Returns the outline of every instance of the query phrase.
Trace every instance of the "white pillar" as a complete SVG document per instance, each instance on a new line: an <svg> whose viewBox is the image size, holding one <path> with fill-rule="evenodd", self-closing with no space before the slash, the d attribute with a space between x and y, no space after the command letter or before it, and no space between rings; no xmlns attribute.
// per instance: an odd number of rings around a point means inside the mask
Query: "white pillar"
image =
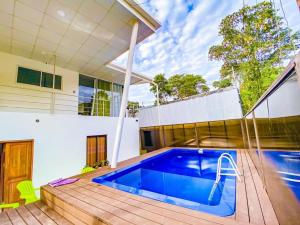
<svg viewBox="0 0 300 225"><path fill-rule="evenodd" d="M126 72L124 85L124 89L123 91L121 104L116 133L113 150L112 160L111 164L111 168L116 168L118 159L120 145L122 133L125 114L128 101L128 95L131 77L133 61L134 51L136 43L138 32L138 22L135 22L133 26L132 31L130 45L128 56Z"/></svg>

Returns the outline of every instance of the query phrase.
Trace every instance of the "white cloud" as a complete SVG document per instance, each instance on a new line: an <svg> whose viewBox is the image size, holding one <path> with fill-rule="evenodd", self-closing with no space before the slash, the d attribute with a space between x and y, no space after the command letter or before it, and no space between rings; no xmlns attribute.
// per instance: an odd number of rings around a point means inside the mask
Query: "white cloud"
<svg viewBox="0 0 300 225"><path fill-rule="evenodd" d="M162 25L159 31L147 39L136 48L134 67L134 71L140 72L153 77L159 73L165 73L167 77L177 73L193 73L203 75L209 84L219 78L219 70L222 64L221 62L209 61L208 56L208 51L211 45L220 43L221 39L218 35L218 28L221 21L225 16L241 8L243 3L243 0L150 0L145 4L141 4L149 13L160 21ZM130 99L133 100L143 102L148 104L154 101L154 97L149 90L149 85L143 85L141 86L132 86L130 90ZM285 11L290 25L294 30L299 29L299 13L295 1L283 1ZM116 60L116 63L125 66L127 59L127 52ZM283 15L280 7L279 0L275 0L275 5L280 15ZM245 4L255 4L256 0L247 0ZM146 0L139 0L138 3L144 3Z"/></svg>

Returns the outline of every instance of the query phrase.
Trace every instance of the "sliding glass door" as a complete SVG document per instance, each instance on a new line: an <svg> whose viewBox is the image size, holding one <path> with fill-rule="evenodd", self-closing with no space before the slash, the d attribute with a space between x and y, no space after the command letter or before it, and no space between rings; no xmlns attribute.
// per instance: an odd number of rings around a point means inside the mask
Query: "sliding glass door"
<svg viewBox="0 0 300 225"><path fill-rule="evenodd" d="M123 86L121 85L106 81L79 74L79 100L78 111L80 115L105 116L118 116L120 108Z"/></svg>

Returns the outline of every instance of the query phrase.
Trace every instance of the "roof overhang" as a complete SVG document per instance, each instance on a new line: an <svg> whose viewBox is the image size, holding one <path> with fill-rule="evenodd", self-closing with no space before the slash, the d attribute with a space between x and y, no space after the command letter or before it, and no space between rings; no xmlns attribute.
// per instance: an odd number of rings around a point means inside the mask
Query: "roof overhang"
<svg viewBox="0 0 300 225"><path fill-rule="evenodd" d="M133 72L132 73L131 84L137 84L152 83L152 78L150 78L145 75L139 73ZM116 73L117 72L123 75L126 73L126 68L124 68L112 63L110 63L105 66L110 69Z"/></svg>
<svg viewBox="0 0 300 225"><path fill-rule="evenodd" d="M139 43L152 34L160 27L159 23L146 12L133 0L124 0L66 1L58 0L50 1L44 0L18 1L8 0L0 4L0 51L6 52L44 62L50 60L56 55L56 65L88 75L122 84L124 81L124 70L110 64L114 60L129 49L132 26L135 21L139 21L139 27L137 43ZM132 83L144 82L150 78L142 79L134 75Z"/></svg>

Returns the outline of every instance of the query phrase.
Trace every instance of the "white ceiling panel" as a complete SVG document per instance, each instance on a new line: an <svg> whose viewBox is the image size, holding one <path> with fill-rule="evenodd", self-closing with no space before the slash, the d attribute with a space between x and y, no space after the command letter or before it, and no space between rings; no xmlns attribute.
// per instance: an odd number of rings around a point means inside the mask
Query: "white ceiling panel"
<svg viewBox="0 0 300 225"><path fill-rule="evenodd" d="M0 25L11 27L12 25L12 17L13 19L12 15L2 12L0 12Z"/></svg>
<svg viewBox="0 0 300 225"><path fill-rule="evenodd" d="M108 9L103 7L93 0L84 0L79 9L79 13L91 19L96 23L98 23L102 21L108 11Z"/></svg>
<svg viewBox="0 0 300 225"><path fill-rule="evenodd" d="M13 14L14 2L14 0L0 0L0 11L5 12L11 14Z"/></svg>
<svg viewBox="0 0 300 225"><path fill-rule="evenodd" d="M1 46L6 45L10 48L11 40L11 38L6 36L3 36L0 32L0 44L3 45Z"/></svg>
<svg viewBox="0 0 300 225"><path fill-rule="evenodd" d="M77 14L71 24L71 27L76 30L89 34L93 32L97 25L98 24L94 22L89 18L82 16L84 15Z"/></svg>
<svg viewBox="0 0 300 225"><path fill-rule="evenodd" d="M55 19L56 18L51 17L47 15L45 15L44 18L42 25L43 27L48 29L52 32L56 33L60 35L63 35L66 31L68 27L68 24Z"/></svg>
<svg viewBox="0 0 300 225"><path fill-rule="evenodd" d="M40 38L44 40L48 41L55 44L59 43L62 39L63 36L51 31L43 27L41 27L39 31L38 39L39 38Z"/></svg>
<svg viewBox="0 0 300 225"><path fill-rule="evenodd" d="M56 0L52 0L49 4L47 9L46 14L62 22L69 24L71 23L76 13L75 11L71 9L67 6L63 5L63 4Z"/></svg>
<svg viewBox="0 0 300 225"><path fill-rule="evenodd" d="M107 8L105 9L110 9L111 7L114 3L114 1L108 0L95 0L97 3L98 4L102 7Z"/></svg>
<svg viewBox="0 0 300 225"><path fill-rule="evenodd" d="M122 27L128 25L122 21L118 19L116 19L117 17L109 13L105 17L101 22L100 25L106 29L113 33L117 33Z"/></svg>
<svg viewBox="0 0 300 225"><path fill-rule="evenodd" d="M100 41L92 36L91 35L83 45L83 47L92 48L99 50L103 48L103 46L107 43Z"/></svg>
<svg viewBox="0 0 300 225"><path fill-rule="evenodd" d="M19 55L27 58L31 56L31 51L26 48L23 48L23 49L18 46L14 47L13 46L11 52L16 55Z"/></svg>
<svg viewBox="0 0 300 225"><path fill-rule="evenodd" d="M26 32L15 29L12 30L13 40L16 40L22 42L27 43L31 45L34 45L35 41L35 36L31 35L30 33L26 33Z"/></svg>
<svg viewBox="0 0 300 225"><path fill-rule="evenodd" d="M94 37L102 41L109 43L110 40L114 37L114 33L113 33L108 30L104 28L99 25L98 25L92 34Z"/></svg>
<svg viewBox="0 0 300 225"><path fill-rule="evenodd" d="M40 50L40 52L49 53L54 54L55 50L56 50L58 45L54 43L48 41L40 38L38 38L38 40L36 42L35 46L35 50Z"/></svg>
<svg viewBox="0 0 300 225"><path fill-rule="evenodd" d="M60 48L62 47L63 48L74 49L72 50L77 51L81 46L81 44L66 37L62 37L64 38L60 41L59 49Z"/></svg>
<svg viewBox="0 0 300 225"><path fill-rule="evenodd" d="M0 26L0 35L3 37L9 38L10 40L12 33L12 29L9 27L4 26Z"/></svg>
<svg viewBox="0 0 300 225"><path fill-rule="evenodd" d="M59 2L66 6L70 8L70 9L77 10L82 2L86 0L58 0Z"/></svg>
<svg viewBox="0 0 300 225"><path fill-rule="evenodd" d="M24 31L30 33L34 36L36 36L37 35L39 30L39 26L36 25L32 23L26 21L20 18L16 17L14 17L13 23L13 27L16 29Z"/></svg>
<svg viewBox="0 0 300 225"><path fill-rule="evenodd" d="M77 42L81 44L85 42L88 39L89 35L88 33L83 32L78 29L77 29L73 27L71 25L65 34L65 38L66 37L70 39L72 39Z"/></svg>
<svg viewBox="0 0 300 225"><path fill-rule="evenodd" d="M40 25L41 22L44 14L41 12L33 8L22 3L18 1L16 1L15 6L14 14L15 16L30 22L37 25Z"/></svg>
<svg viewBox="0 0 300 225"><path fill-rule="evenodd" d="M44 12L48 4L48 0L37 0L39 1L35 0L17 0L20 2L31 7L40 11L40 12Z"/></svg>

